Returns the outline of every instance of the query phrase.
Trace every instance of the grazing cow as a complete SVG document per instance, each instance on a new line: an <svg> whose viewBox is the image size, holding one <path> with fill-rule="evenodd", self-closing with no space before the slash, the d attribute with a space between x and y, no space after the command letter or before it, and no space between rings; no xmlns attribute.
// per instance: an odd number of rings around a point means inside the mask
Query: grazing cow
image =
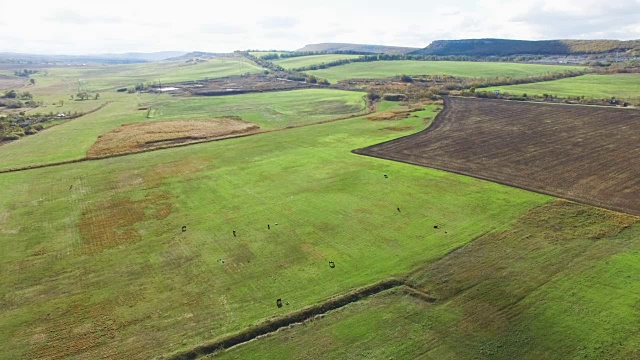
<svg viewBox="0 0 640 360"><path fill-rule="evenodd" d="M182 226L182 232L186 232L187 230L187 226Z"/></svg>
<svg viewBox="0 0 640 360"><path fill-rule="evenodd" d="M330 261L329 264L330 268L335 268L335 263L332 261Z"/></svg>
<svg viewBox="0 0 640 360"><path fill-rule="evenodd" d="M282 300L280 297L278 300L277 298L276 304L278 308L280 308L284 305L282 305Z"/></svg>
<svg viewBox="0 0 640 360"><path fill-rule="evenodd" d="M233 230L233 236L236 237L236 230Z"/></svg>

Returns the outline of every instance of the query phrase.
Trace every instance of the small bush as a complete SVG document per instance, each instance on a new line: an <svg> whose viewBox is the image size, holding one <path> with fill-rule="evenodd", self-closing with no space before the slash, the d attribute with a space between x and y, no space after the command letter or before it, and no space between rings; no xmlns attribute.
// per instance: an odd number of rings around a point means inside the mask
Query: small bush
<svg viewBox="0 0 640 360"><path fill-rule="evenodd" d="M405 101L409 98L406 95L402 94L384 94L383 99L389 101Z"/></svg>
<svg viewBox="0 0 640 360"><path fill-rule="evenodd" d="M376 101L380 99L381 97L381 95L375 92L372 91L367 94L367 98L371 101Z"/></svg>
<svg viewBox="0 0 640 360"><path fill-rule="evenodd" d="M413 80L410 76L406 75L402 75L401 77L401 81L407 83L412 83L413 81Z"/></svg>
<svg viewBox="0 0 640 360"><path fill-rule="evenodd" d="M12 101L7 103L7 108L12 109L16 109L21 108L25 105L20 101Z"/></svg>
<svg viewBox="0 0 640 360"><path fill-rule="evenodd" d="M3 136L2 140L7 141L19 140L22 137L17 134L11 133L13 134L8 134Z"/></svg>

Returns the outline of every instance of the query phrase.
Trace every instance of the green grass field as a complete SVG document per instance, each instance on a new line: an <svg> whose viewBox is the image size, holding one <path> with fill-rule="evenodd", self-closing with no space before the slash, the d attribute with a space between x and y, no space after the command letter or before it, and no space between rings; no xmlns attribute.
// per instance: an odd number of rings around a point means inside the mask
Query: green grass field
<svg viewBox="0 0 640 360"><path fill-rule="evenodd" d="M121 125L138 122L237 116L274 132L106 159L0 174L0 359L138 359L161 358L219 339L388 278L403 278L412 286L438 299L429 304L393 289L328 313L324 318L288 329L220 354L222 358L262 359L423 358L444 359L639 358L640 286L640 224L636 218L456 174L353 154L353 150L418 132L429 126L442 105L429 105L402 120L373 121L363 117L344 119L367 111L363 93L318 89L213 97L185 97L117 93L114 89L141 81L180 81L248 72L237 60L214 60L190 67L181 62L96 67L54 68L27 89L46 105L31 112L87 111L106 104L101 111L70 121L63 121L35 135L0 146L0 169L83 158L97 137ZM327 69L345 76L379 77L396 71L400 74L445 73L468 76L527 76L569 68L499 63L412 62L395 61L348 65ZM100 91L100 100L74 101L68 97L76 92L79 78L90 91ZM377 112L416 105L382 101ZM149 121L139 105L152 105ZM346 71L353 65L367 66L358 72ZM278 297L288 305L276 307Z"/></svg>
<svg viewBox="0 0 640 360"><path fill-rule="evenodd" d="M96 107L107 101L112 101L105 108L95 113L75 119L42 132L5 145L0 147L0 169L11 168L77 159L85 156L87 151L99 136L123 124L151 121L146 119L147 111L137 111L139 104L155 103L152 121L181 119L208 118L229 115L241 116L243 120L256 123L265 129L283 128L319 122L347 116L361 112L366 109L363 93L321 89L311 89L286 92L253 94L224 97L205 97L175 98L168 95L133 94L111 94L104 96L101 101L66 102L65 106L78 106L70 103L80 103L84 106ZM54 110L59 111L57 107L50 107Z"/></svg>
<svg viewBox="0 0 640 360"><path fill-rule="evenodd" d="M536 95L549 94L560 97L569 97L584 96L587 98L603 98L607 99L613 97L621 99L640 100L640 75L636 74L617 74L613 75L585 75L577 77L545 82L519 85L505 86L486 89L487 91L499 90L513 94L519 94Z"/></svg>
<svg viewBox="0 0 640 360"><path fill-rule="evenodd" d="M79 79L84 81L84 87L90 91L111 91L121 87L130 87L140 82L180 82L210 78L217 78L248 73L260 72L262 69L245 58L235 57L222 57L210 59L199 63L188 63L184 61L167 61L137 64L115 65L100 65L81 67L60 67L49 69L49 76L37 74L32 77L46 85L67 88L76 93Z"/></svg>
<svg viewBox="0 0 640 360"><path fill-rule="evenodd" d="M237 331L266 318L280 315L322 301L333 295L408 271L437 258L490 230L504 228L530 208L550 201L549 197L439 171L353 155L350 150L408 134L426 126L423 117L434 117L433 107L414 117L390 123L355 119L149 153L0 175L0 233L4 234L0 247L1 281L0 352L9 358L81 355L88 358L106 356L144 358L170 353ZM280 310L274 305L278 296L292 304ZM446 227L448 234L432 230L434 223ZM391 125L404 127L404 131L386 130ZM326 265L330 260L339 264L334 271Z"/></svg>
<svg viewBox="0 0 640 360"><path fill-rule="evenodd" d="M409 276L409 282L439 299L433 305L394 289L329 313L326 317L272 335L222 353L221 359L380 359L395 358L418 359L542 359L592 358L631 359L639 356L640 337L633 335L638 314L636 300L640 294L640 283L633 280L640 269L640 224L626 227L639 219L572 203L560 202L540 207L525 215L511 228L485 235L466 247Z"/></svg>
<svg viewBox="0 0 640 360"><path fill-rule="evenodd" d="M343 80L362 78L382 78L396 76L404 74L409 75L448 75L462 77L490 78L499 76L522 77L539 75L570 70L582 69L581 67L552 65L523 64L513 63L433 61L416 61L407 60L403 61L384 61L360 63L355 63L319 70L306 72L321 78L326 78L332 83Z"/></svg>
<svg viewBox="0 0 640 360"><path fill-rule="evenodd" d="M290 69L299 68L305 67L313 65L318 65L335 61L339 60L352 59L360 57L359 55L330 54L329 54L325 55L317 55L297 57L275 60L274 63L281 66L286 69Z"/></svg>
<svg viewBox="0 0 640 360"><path fill-rule="evenodd" d="M209 359L372 359L394 359L445 358L436 356L445 352L429 353L433 343L424 330L432 320L433 306L421 300L396 291L387 292L349 305L345 308L331 312L323 318L278 333L210 357Z"/></svg>
<svg viewBox="0 0 640 360"><path fill-rule="evenodd" d="M238 95L240 96L176 98L161 103L153 110L153 119L168 119L203 118L230 115L240 116L243 120L255 123L266 129L281 128L311 124L359 113L368 110L364 99L365 93L341 91L325 89L308 89L295 91Z"/></svg>

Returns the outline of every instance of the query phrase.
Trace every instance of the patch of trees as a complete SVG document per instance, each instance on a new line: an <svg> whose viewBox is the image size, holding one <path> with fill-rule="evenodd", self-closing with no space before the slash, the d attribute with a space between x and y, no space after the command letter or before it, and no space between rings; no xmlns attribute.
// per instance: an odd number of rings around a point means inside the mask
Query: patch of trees
<svg viewBox="0 0 640 360"><path fill-rule="evenodd" d="M100 96L99 93L94 94L90 94L90 93L86 91L82 91L78 93L77 93L75 98L78 100L82 101L87 100L93 98L94 100L98 100Z"/></svg>
<svg viewBox="0 0 640 360"><path fill-rule="evenodd" d="M0 107L5 107L9 109L17 109L25 107L35 108L42 104L41 102L37 102L33 100L33 96L29 91L25 92L19 93L14 90L9 90L3 94L0 98Z"/></svg>
<svg viewBox="0 0 640 360"><path fill-rule="evenodd" d="M386 79L355 79L339 83L336 88L347 90L364 90L372 94L403 94L412 100L420 100L425 99L436 100L443 96L453 94L483 92L480 88L542 82L584 75L588 71L566 71L558 73L551 73L539 76L532 76L523 78L499 77L484 79L466 78L443 75L434 75L409 77L405 75ZM406 82L411 78L412 82Z"/></svg>
<svg viewBox="0 0 640 360"><path fill-rule="evenodd" d="M28 114L24 112L20 112L15 114L6 114L0 117L0 141L10 141L17 140L25 136L32 135L37 133L45 128L45 123L62 118L59 114L52 112L45 114ZM65 114L64 119L72 119L83 115L85 113L73 112Z"/></svg>
<svg viewBox="0 0 640 360"><path fill-rule="evenodd" d="M256 57L248 52L244 51L245 52L236 52L247 58L263 68L266 68L269 73L264 75L268 75L293 81L308 82L306 83L325 85L330 85L329 81L325 79L319 79L312 75L306 75L301 73L294 70L287 70L280 66L264 59Z"/></svg>
<svg viewBox="0 0 640 360"><path fill-rule="evenodd" d="M16 76L23 77L28 77L39 72L38 70L24 69L22 70L18 70L14 71L14 75Z"/></svg>
<svg viewBox="0 0 640 360"><path fill-rule="evenodd" d="M245 51L246 52L236 52L252 61L258 65L269 70L279 72L285 72L286 70L280 66L261 58L259 58Z"/></svg>
<svg viewBox="0 0 640 360"><path fill-rule="evenodd" d="M636 60L631 61L618 63L598 64L594 68L594 73L605 74L628 73L640 73L640 61Z"/></svg>
<svg viewBox="0 0 640 360"><path fill-rule="evenodd" d="M512 78L514 77L500 77L485 79L478 79L466 80L462 83L463 88L477 88L497 86L515 85L550 81L580 76L587 74L588 71L570 70L565 72L550 73L538 76L520 77Z"/></svg>
<svg viewBox="0 0 640 360"><path fill-rule="evenodd" d="M590 98L583 96L575 96L561 97L551 94L534 95L522 94L513 94L508 92L502 93L498 93L491 91L480 90L470 89L472 90L453 91L448 93L448 95L493 99L499 99L517 101L525 101L546 102L572 104L608 106L618 106L627 107L631 105L631 103L614 97L608 98ZM634 105L640 106L640 102L638 102Z"/></svg>

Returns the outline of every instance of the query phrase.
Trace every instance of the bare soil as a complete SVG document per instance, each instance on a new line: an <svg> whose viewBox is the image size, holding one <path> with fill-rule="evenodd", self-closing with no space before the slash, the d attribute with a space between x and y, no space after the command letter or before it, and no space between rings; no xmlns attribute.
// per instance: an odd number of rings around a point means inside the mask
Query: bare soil
<svg viewBox="0 0 640 360"><path fill-rule="evenodd" d="M640 216L640 123L640 110L564 105L559 105L462 98L446 98L444 109L428 129L417 134L354 151L360 154L439 169L472 176Z"/></svg>
<svg viewBox="0 0 640 360"><path fill-rule="evenodd" d="M18 89L23 87L26 86L28 80L24 78L14 77L12 76L0 75L0 90L3 90Z"/></svg>
<svg viewBox="0 0 640 360"><path fill-rule="evenodd" d="M95 144L88 150L87 158L99 158L107 156L133 153L182 144L199 142L216 139L220 139L258 132L260 128L258 125L233 118L217 118L219 119L161 121L124 125L99 137Z"/></svg>
<svg viewBox="0 0 640 360"><path fill-rule="evenodd" d="M272 76L268 76L257 74L242 76L231 76L222 78L192 82L179 83L174 85L182 90L194 95L209 96L213 96L230 95L256 92L279 91L309 88L314 88L318 86L303 82L286 80Z"/></svg>

